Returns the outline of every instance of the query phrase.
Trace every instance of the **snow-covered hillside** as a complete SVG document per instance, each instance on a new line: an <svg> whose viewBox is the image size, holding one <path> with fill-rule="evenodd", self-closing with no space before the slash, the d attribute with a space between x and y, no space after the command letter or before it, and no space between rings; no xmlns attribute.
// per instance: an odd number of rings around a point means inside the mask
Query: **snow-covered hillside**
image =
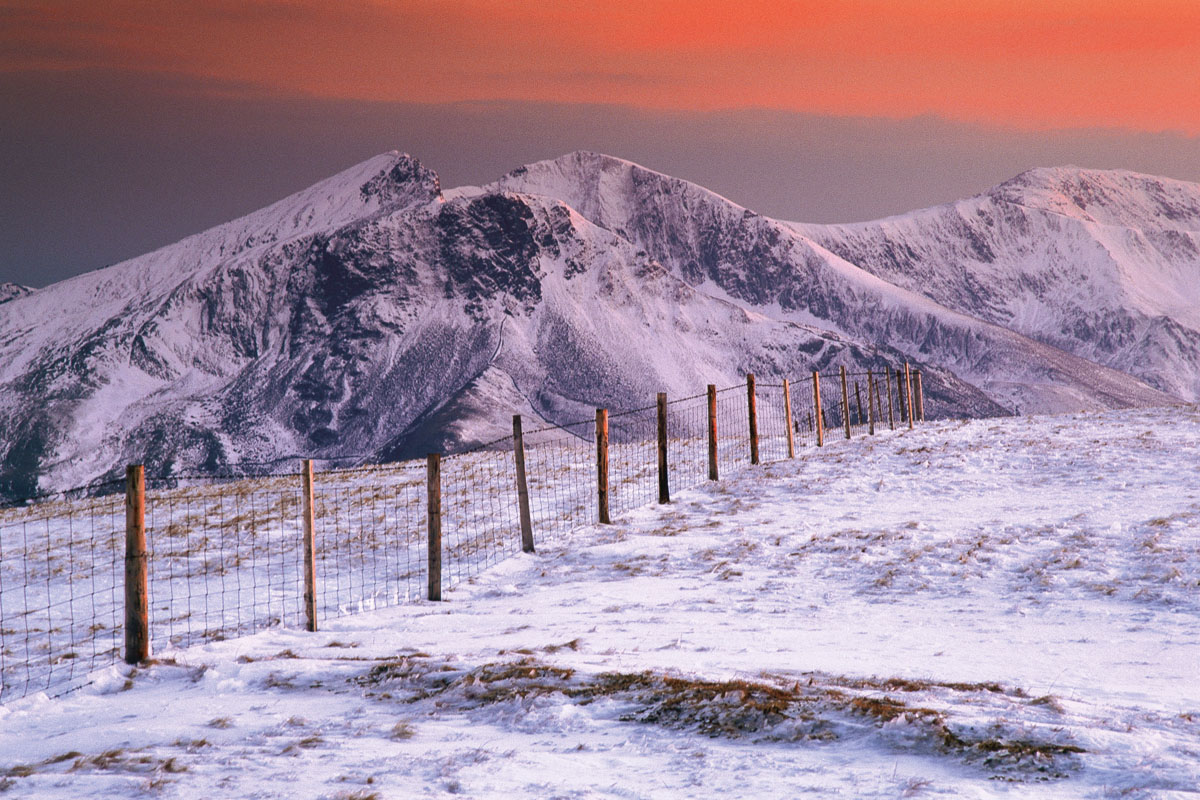
<svg viewBox="0 0 1200 800"><path fill-rule="evenodd" d="M928 295L923 286L861 266L814 232L764 218L700 187L606 156L581 152L518 169L491 186L442 191L436 174L404 154L381 155L255 213L132 260L9 300L0 315L0 495L14 497L118 474L125 463L142 462L153 472L211 470L293 454L317 457L393 458L473 444L506 434L513 412L557 422L588 417L596 405L617 409L645 406L658 391L691 396L708 384L734 385L749 371L774 380L840 365L856 370L910 361L922 369L931 416L967 416L1165 404L1178 398L1119 371L1005 328L985 313ZM1183 190L1161 201L1187 216ZM1115 216L1139 210L1140 205L1107 203Z"/></svg>
<svg viewBox="0 0 1200 800"><path fill-rule="evenodd" d="M1031 170L977 197L876 222L836 226L796 225L792 226L843 258L896 285L924 295L945 306L984 319L1138 377L1165 391L1193 401L1200 396L1200 185L1126 172L1060 168Z"/></svg>
<svg viewBox="0 0 1200 800"><path fill-rule="evenodd" d="M932 797L1011 798L1193 797L1200 780L1199 594L1200 500L1193 477L1200 472L1200 412L1193 408L935 423L840 443L678 495L670 506L650 506L509 559L433 603L424 602L333 620L317 633L282 630L180 650L160 649L151 665L102 671L93 685L56 700L33 695L0 709L0 786L11 797L108 797L142 793L165 797L357 798L436 797Z"/></svg>

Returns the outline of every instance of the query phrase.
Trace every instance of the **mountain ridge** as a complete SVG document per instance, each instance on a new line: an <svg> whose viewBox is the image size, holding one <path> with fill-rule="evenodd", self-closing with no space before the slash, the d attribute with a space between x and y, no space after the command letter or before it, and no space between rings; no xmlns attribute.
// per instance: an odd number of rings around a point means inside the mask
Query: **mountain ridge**
<svg viewBox="0 0 1200 800"><path fill-rule="evenodd" d="M866 227L860 240L838 239L839 226L808 226L766 218L700 186L610 156L584 151L518 168L489 185L442 191L437 175L412 157L393 151L363 162L260 210L140 257L9 300L0 316L0 407L0 491L11 496L113 473L126 461L147 461L163 471L222 467L292 452L392 458L475 444L505 433L514 406L550 422L581 418L594 406L633 407L663 388L677 396L712 382L736 382L747 372L793 376L829 366L869 367L909 360L924 366L930 408L963 415L1172 402L1174 398L1129 376L1001 326L973 310L888 280L886 271L854 249L879 233Z"/></svg>

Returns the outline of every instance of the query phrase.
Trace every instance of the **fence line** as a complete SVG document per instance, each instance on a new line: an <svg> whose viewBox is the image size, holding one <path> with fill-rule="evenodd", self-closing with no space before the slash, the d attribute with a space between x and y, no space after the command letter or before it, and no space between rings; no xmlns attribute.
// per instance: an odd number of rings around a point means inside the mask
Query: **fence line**
<svg viewBox="0 0 1200 800"><path fill-rule="evenodd" d="M332 618L429 597L468 580L522 548L519 489L513 435L438 460L440 543L432 552L425 461L333 468L311 473L311 464L257 476L172 476L147 478L144 504L150 648L180 647L242 635L273 626L315 629ZM62 693L83 684L95 670L120 662L125 631L125 482L115 480L0 506L0 703L36 692ZM817 417L824 415L824 444L909 424L909 412L923 420L920 374L889 368L876 373L821 372L820 406L815 405L814 377L779 383L756 381L664 402L666 479L673 494L711 480L710 448L714 445L721 476L750 467L752 427L760 463L777 462L819 443ZM607 502L613 517L660 499L659 408L657 404L522 432L526 488L533 545L555 541L573 529L600 521L597 460L607 457ZM608 446L598 452L597 422L607 416ZM311 496L311 549L305 553L307 489ZM710 436L710 399L715 412L716 441Z"/></svg>

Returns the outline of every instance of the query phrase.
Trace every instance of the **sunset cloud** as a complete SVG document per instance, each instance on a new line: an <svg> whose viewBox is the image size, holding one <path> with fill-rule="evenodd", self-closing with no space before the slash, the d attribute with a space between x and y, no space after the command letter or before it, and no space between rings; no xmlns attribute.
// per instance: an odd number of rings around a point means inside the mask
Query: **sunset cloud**
<svg viewBox="0 0 1200 800"><path fill-rule="evenodd" d="M652 0L636 4L584 2L526 3L480 0L328 3L305 0L188 3L117 0L96 4L44 0L0 5L0 71L125 70L186 76L255 87L274 95L394 102L509 100L622 104L648 109L703 110L757 107L815 113L903 118L927 113L958 120L1031 129L1080 126L1200 132L1200 106L1194 98L1200 75L1200 3L1170 0L1137 3L1013 0L889 2L882 0L835 2Z"/></svg>

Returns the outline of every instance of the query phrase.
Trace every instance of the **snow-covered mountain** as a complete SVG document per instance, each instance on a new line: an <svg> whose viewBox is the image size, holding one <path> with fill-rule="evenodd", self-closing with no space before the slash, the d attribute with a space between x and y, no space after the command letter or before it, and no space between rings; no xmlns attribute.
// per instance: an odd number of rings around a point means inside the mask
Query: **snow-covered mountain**
<svg viewBox="0 0 1200 800"><path fill-rule="evenodd" d="M1200 185L1128 172L1057 168L1031 170L977 197L876 222L837 226L793 225L794 229L872 274L950 307L1137 377L1166 392L1194 401L1200 396Z"/></svg>
<svg viewBox="0 0 1200 800"><path fill-rule="evenodd" d="M558 421L586 418L597 405L616 409L644 405L655 391L693 395L707 383L733 384L747 372L794 377L835 364L862 367L909 359L922 366L930 411L960 415L1158 404L1176 399L1129 376L1004 327L1002 319L939 297L931 287L856 262L848 228L807 228L762 217L704 189L612 157L582 152L518 169L489 186L442 191L436 175L406 154L380 155L262 210L137 258L11 299L0 313L0 491L11 496L78 483L138 460L154 471L207 469L285 455L397 457L480 441L507 432L512 412ZM932 230L926 247L954 247L950 232Z"/></svg>

